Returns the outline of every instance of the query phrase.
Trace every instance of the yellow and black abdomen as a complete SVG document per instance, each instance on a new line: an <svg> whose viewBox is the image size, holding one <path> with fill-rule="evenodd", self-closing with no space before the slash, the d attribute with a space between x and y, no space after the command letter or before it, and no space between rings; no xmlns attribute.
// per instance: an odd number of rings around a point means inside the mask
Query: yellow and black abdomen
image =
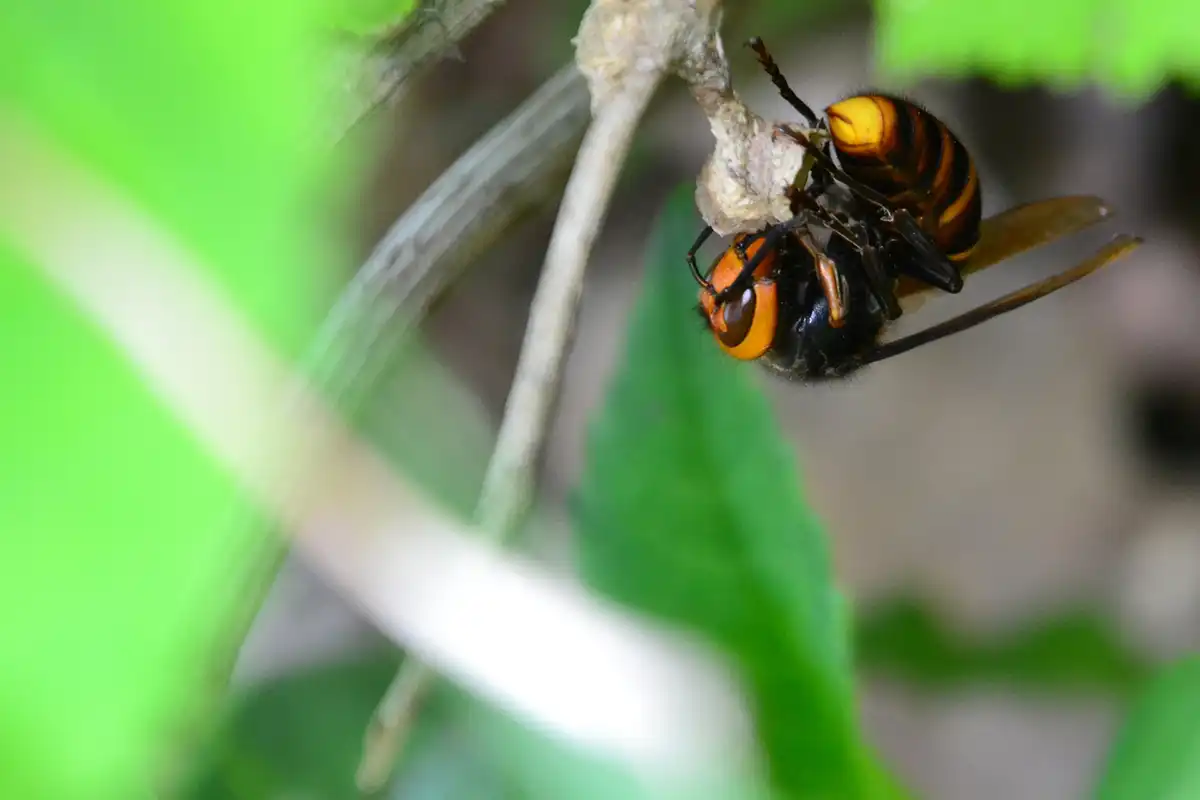
<svg viewBox="0 0 1200 800"><path fill-rule="evenodd" d="M909 209L940 250L953 262L964 262L978 242L982 209L978 174L969 152L942 121L910 101L879 94L853 96L827 107L832 143L846 174L881 193L898 208Z"/></svg>

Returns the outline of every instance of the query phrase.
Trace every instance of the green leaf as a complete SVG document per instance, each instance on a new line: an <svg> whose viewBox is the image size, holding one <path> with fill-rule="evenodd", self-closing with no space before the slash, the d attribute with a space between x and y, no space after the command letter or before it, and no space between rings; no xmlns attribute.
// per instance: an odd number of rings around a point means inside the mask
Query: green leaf
<svg viewBox="0 0 1200 800"><path fill-rule="evenodd" d="M803 31L809 35L814 35L812 30L804 30L806 26L818 27L840 19L859 16L869 10L869 3L862 0L782 0L747 5L744 10L740 9L737 16L728 23L736 30L736 35L727 29L725 33L727 45L732 40L740 40L756 35L769 35L772 40L797 35ZM750 64L756 66L751 53Z"/></svg>
<svg viewBox="0 0 1200 800"><path fill-rule="evenodd" d="M1182 77L1194 83L1200 76L1200 8L1187 0L1060 0L1050 3L1031 0L959 0L877 0L877 33L881 69L894 75L907 76L918 72L957 75L981 72L1009 85L1040 81L1062 89L1079 88L1086 80L1100 80L1120 95L1130 99L1144 99L1169 78Z"/></svg>
<svg viewBox="0 0 1200 800"><path fill-rule="evenodd" d="M43 277L36 265L10 242L0 242L0 336L3 340L0 404L0 679L0 797L96 798L145 796L190 709L210 712L199 689L246 587L256 579L269 541L259 525L230 526L230 509L245 503L239 489L129 365L118 348ZM323 178L338 173L306 144L326 109L312 100L321 67L312 50L314 10L306 0L198 0L163 3L147 0L0 3L0 113L23 120L50 146L69 154L139 209L151 227L179 242L211 269L207 275L276 347L291 355L304 343L326 298L338 233L312 221L329 216L313 202L338 194Z"/></svg>
<svg viewBox="0 0 1200 800"><path fill-rule="evenodd" d="M1189 800L1200 796L1200 658L1194 657L1171 667L1154 680L1134 704L1111 750L1096 794L1097 800Z"/></svg>
<svg viewBox="0 0 1200 800"><path fill-rule="evenodd" d="M372 37L379 37L395 31L407 22L418 5L417 0L326 0L325 18L328 26L332 29L357 36Z"/></svg>
<svg viewBox="0 0 1200 800"><path fill-rule="evenodd" d="M221 800L298 797L320 800L348 800L359 797L354 781L365 728L400 659L393 655L382 655L306 669L231 698L233 709L219 731L185 795L185 800ZM439 687L428 697L406 749L402 767L384 795L406 800L438 800L449 797L479 800L513 796L506 776L494 767L501 759L491 759L470 731L468 710L451 688Z"/></svg>
<svg viewBox="0 0 1200 800"><path fill-rule="evenodd" d="M356 661L311 668L262 686L240 696L185 796L185 800L249 800L300 797L316 800L349 800L358 796L353 783L364 730L375 705L396 667L395 657L368 656ZM649 786L618 764L576 748L525 725L447 684L439 684L428 695L391 784L380 794L396 800L563 800L664 800L755 800L766 797L753 786Z"/></svg>
<svg viewBox="0 0 1200 800"><path fill-rule="evenodd" d="M884 785L860 737L852 691L845 613L832 583L827 545L819 523L804 501L795 465L765 398L754 383L757 367L738 364L719 350L695 310L697 292L683 257L698 229L690 187L679 188L657 228L641 297L628 333L626 352L602 411L591 427L585 474L574 499L581 573L590 585L627 606L701 634L727 654L747 686L775 785L789 796L852 798L878 796Z"/></svg>
<svg viewBox="0 0 1200 800"><path fill-rule="evenodd" d="M1109 624L1092 614L1080 612L1042 620L1032 629L1020 631L998 641L966 642L954 634L934 612L912 599L900 599L860 614L855 649L860 670L878 671L942 691L955 684L984 681L1002 683L1037 689L1129 691L1144 679L1147 666L1123 645Z"/></svg>
<svg viewBox="0 0 1200 800"><path fill-rule="evenodd" d="M398 660L394 657L306 669L231 697L234 709L219 731L204 771L185 796L194 800L219 800L223 798L268 798L288 796L347 798L355 796L354 773L361 747L361 737L376 702L384 690Z"/></svg>

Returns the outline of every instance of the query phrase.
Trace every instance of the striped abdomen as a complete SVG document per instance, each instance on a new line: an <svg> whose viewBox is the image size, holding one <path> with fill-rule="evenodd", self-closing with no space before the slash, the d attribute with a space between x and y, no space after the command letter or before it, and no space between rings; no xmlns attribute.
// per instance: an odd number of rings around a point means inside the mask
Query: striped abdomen
<svg viewBox="0 0 1200 800"><path fill-rule="evenodd" d="M827 107L832 142L845 173L885 195L892 203L913 213L938 247L953 262L964 262L978 241L982 209L978 175L971 155L943 122L911 102L898 98L872 94L851 97Z"/></svg>

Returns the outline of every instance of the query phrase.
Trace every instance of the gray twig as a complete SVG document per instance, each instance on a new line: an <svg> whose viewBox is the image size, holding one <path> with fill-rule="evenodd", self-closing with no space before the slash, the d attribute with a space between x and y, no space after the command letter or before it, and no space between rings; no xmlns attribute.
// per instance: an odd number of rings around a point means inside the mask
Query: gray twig
<svg viewBox="0 0 1200 800"><path fill-rule="evenodd" d="M561 367L571 343L587 259L604 220L620 168L627 155L637 123L659 83L660 75L647 75L629 86L599 111L584 137L549 245L542 274L531 308L514 382L508 398L503 421L483 485L477 516L482 528L502 540L520 525L532 497L536 469L551 415L559 393Z"/></svg>
<svg viewBox="0 0 1200 800"><path fill-rule="evenodd" d="M574 64L563 68L522 105L467 152L388 231L327 318L311 356L316 378L343 405L372 386L394 349L391 345L417 320L433 298L523 212L549 196L554 175L563 169L589 118L588 93L583 78ZM357 779L360 790L373 793L385 785L403 746L412 718L432 679L428 668L410 656L384 695L367 728Z"/></svg>
<svg viewBox="0 0 1200 800"><path fill-rule="evenodd" d="M563 173L588 120L588 97L584 81L573 64L560 70L511 114L469 149L393 224L343 292L323 324L309 353L309 369L331 398L343 401L370 388L399 340L420 317L433 299L459 276L465 267L523 214L548 200L557 188L556 177Z"/></svg>

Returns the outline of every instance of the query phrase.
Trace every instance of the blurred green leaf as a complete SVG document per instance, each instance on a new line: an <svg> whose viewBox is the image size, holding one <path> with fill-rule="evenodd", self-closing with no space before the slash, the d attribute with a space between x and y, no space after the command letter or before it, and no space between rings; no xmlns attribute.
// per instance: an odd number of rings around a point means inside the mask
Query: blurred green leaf
<svg viewBox="0 0 1200 800"><path fill-rule="evenodd" d="M1124 692L1138 686L1149 668L1121 642L1109 624L1092 614L1081 612L1043 620L1034 627L996 641L968 642L955 633L929 608L912 599L903 599L859 613L854 653L861 670L879 671L942 691L955 684L983 681L1008 683L1038 689L1096 689Z"/></svg>
<svg viewBox="0 0 1200 800"><path fill-rule="evenodd" d="M419 4L417 0L325 0L325 15L326 23L330 28L357 36L370 37L381 37L393 32L406 23Z"/></svg>
<svg viewBox="0 0 1200 800"><path fill-rule="evenodd" d="M789 36L811 36L815 33L808 26L818 26L851 15L860 15L869 9L869 0L762 0L761 2L749 3L737 9L729 9L726 14L732 17L725 31L727 45L733 43L742 44L743 40L756 35L769 37L774 40ZM757 63L751 58L749 63L757 70Z"/></svg>
<svg viewBox="0 0 1200 800"><path fill-rule="evenodd" d="M289 795L319 798L354 798L354 771L360 754L361 738L376 702L386 687L397 662L395 657L306 669L231 697L235 708L218 733L209 764L198 782L185 795L193 800L215 800L283 797Z"/></svg>
<svg viewBox="0 0 1200 800"><path fill-rule="evenodd" d="M1098 79L1128 97L1143 99L1169 78L1181 77L1194 83L1200 76L1200 6L1186 0L1061 0L1051 3L1026 0L877 0L877 34L881 68L894 74L933 73L957 76L980 71L1003 83L1016 84L1038 81L1060 88L1073 88L1090 79Z"/></svg>
<svg viewBox="0 0 1200 800"><path fill-rule="evenodd" d="M350 800L360 797L354 783L365 728L399 661L393 654L310 668L275 680L232 698L234 709L220 729L194 781L185 794L185 800L273 800L299 796L313 800ZM463 722L470 722L469 706L446 686L432 692L408 743L402 767L384 794L401 800L443 800L450 797L465 800L497 800L514 795L506 776L493 766L502 760L488 758Z"/></svg>
<svg viewBox="0 0 1200 800"><path fill-rule="evenodd" d="M395 657L366 656L356 661L310 668L241 694L184 800L282 800L302 797L311 800L350 800L359 797L353 783L364 729L397 664ZM526 726L448 684L438 684L429 695L405 749L403 760L391 783L380 795L399 800L563 800L663 800L753 800L764 795L746 786L650 786L618 765L584 752Z"/></svg>
<svg viewBox="0 0 1200 800"><path fill-rule="evenodd" d="M690 186L674 193L651 248L645 286L629 330L626 351L603 409L591 428L584 478L574 498L581 572L592 586L628 606L702 634L728 654L747 685L775 786L793 797L876 797L883 785L856 723L843 603L832 585L827 547L819 523L804 502L796 470L766 402L747 369L719 351L695 310L698 294L682 258L698 229Z"/></svg>
<svg viewBox="0 0 1200 800"><path fill-rule="evenodd" d="M1168 669L1155 679L1135 702L1110 752L1096 794L1097 800L1189 800L1200 796L1200 658L1193 657Z"/></svg>
<svg viewBox="0 0 1200 800"><path fill-rule="evenodd" d="M243 502L240 491L131 368L117 347L46 281L27 257L0 243L0 334L4 339L0 406L0 628L5 632L0 651L0 795L11 797L95 798L144 796L190 709L209 712L199 688L247 586L256 579L269 542L260 526L228 526L230 508ZM272 344L291 355L308 339L317 312L324 306L339 235L321 224L315 200L340 194L327 179L339 173L307 142L328 110L312 99L322 69L312 50L315 10L308 0L170 2L68 0L0 3L0 111L25 122L135 204L153 227L178 241L211 269L209 275Z"/></svg>

